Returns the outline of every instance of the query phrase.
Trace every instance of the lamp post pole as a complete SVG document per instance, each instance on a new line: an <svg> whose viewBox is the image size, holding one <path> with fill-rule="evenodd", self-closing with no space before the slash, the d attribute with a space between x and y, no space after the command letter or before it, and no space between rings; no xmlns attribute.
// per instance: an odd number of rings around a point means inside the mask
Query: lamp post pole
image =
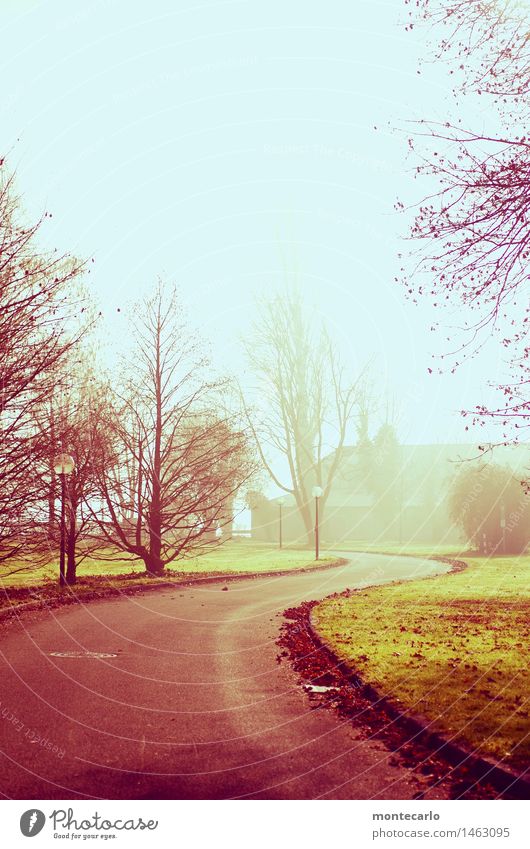
<svg viewBox="0 0 530 849"><path fill-rule="evenodd" d="M283 507L285 503L285 499L282 497L278 499L279 513L279 549L283 549Z"/></svg>
<svg viewBox="0 0 530 849"><path fill-rule="evenodd" d="M315 499L315 560L319 560L319 499L323 492L322 488L319 486L314 486L312 492Z"/></svg>
<svg viewBox="0 0 530 849"><path fill-rule="evenodd" d="M402 467L400 477L400 502L399 525L399 542L401 546L403 542L403 507L404 509L403 500L404 496L403 473L403 469Z"/></svg>
<svg viewBox="0 0 530 849"><path fill-rule="evenodd" d="M319 500L317 496L315 499L315 560L319 560Z"/></svg>
<svg viewBox="0 0 530 849"><path fill-rule="evenodd" d="M502 531L502 553L506 555L506 527L505 510L504 501L501 504L501 513L500 524Z"/></svg>
<svg viewBox="0 0 530 849"><path fill-rule="evenodd" d="M60 586L65 586L65 560L66 526L66 514L65 510L66 502L66 476L64 472L61 472L59 476L61 481L61 508L60 531L60 554L59 577Z"/></svg>

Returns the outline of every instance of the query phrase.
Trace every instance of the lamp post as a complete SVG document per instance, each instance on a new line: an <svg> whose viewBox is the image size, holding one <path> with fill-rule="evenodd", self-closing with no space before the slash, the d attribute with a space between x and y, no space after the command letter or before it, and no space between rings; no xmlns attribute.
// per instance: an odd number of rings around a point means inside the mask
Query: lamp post
<svg viewBox="0 0 530 849"><path fill-rule="evenodd" d="M279 548L282 549L283 547L283 536L282 517L283 507L285 503L285 498L279 498L277 503L279 507Z"/></svg>
<svg viewBox="0 0 530 849"><path fill-rule="evenodd" d="M69 454L61 453L54 459L53 466L55 474L58 475L61 481L61 508L60 531L60 555L59 578L60 587L65 585L65 553L66 531L65 513L66 499L66 477L74 472L74 460Z"/></svg>
<svg viewBox="0 0 530 849"><path fill-rule="evenodd" d="M502 553L506 555L506 526L505 509L504 502L501 502L500 509L500 526L502 530Z"/></svg>
<svg viewBox="0 0 530 849"><path fill-rule="evenodd" d="M314 486L312 490L312 494L315 499L315 560L319 560L319 498L322 496L323 492L322 488L319 486Z"/></svg>

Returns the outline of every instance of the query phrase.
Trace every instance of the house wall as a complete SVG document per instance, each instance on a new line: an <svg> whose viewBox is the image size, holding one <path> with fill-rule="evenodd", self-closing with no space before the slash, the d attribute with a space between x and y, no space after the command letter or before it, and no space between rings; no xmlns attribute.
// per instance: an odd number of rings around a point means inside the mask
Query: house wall
<svg viewBox="0 0 530 849"><path fill-rule="evenodd" d="M354 447L349 448L332 486L321 522L321 539L328 545L344 540L355 540L380 543L384 541L423 544L459 544L464 541L460 531L454 524L448 512L447 495L461 460L476 456L478 450L471 445L401 445L399 468L395 479L396 485L379 494L379 503L374 504L374 493L367 484ZM261 497L260 503L252 511L252 537L263 542L275 542L279 540L279 506ZM306 543L306 536L304 526L295 508L286 506L283 509L283 537L286 543ZM494 460L511 468L527 470L530 465L530 453L526 445L511 449L507 448L495 455Z"/></svg>
<svg viewBox="0 0 530 849"><path fill-rule="evenodd" d="M321 521L321 536L324 541L337 542L346 539L371 540L377 531L373 511L365 507L333 507L328 504Z"/></svg>
<svg viewBox="0 0 530 849"><path fill-rule="evenodd" d="M347 540L355 540L372 543L391 542L408 542L432 544L457 544L463 541L459 530L450 519L444 502L438 505L406 505L402 511L397 510L392 517L379 516L376 507L333 507L328 505L325 512L321 517L320 534L322 542L328 545ZM279 541L279 508L276 502L265 501L252 509L252 540L273 544ZM307 540L303 523L296 509L283 507L283 541L287 544L305 544Z"/></svg>
<svg viewBox="0 0 530 849"><path fill-rule="evenodd" d="M279 542L280 532L280 516L279 505L274 501L263 500L258 504L251 507L251 523L252 539L261 542L274 543ZM291 506L282 508L282 539L287 543L299 542L304 545L306 541L305 526L296 508Z"/></svg>

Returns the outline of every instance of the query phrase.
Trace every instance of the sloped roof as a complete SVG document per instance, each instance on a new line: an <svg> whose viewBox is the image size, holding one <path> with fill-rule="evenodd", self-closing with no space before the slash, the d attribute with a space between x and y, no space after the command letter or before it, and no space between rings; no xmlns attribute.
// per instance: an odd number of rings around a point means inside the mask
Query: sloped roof
<svg viewBox="0 0 530 849"><path fill-rule="evenodd" d="M530 446L523 444L512 446L500 446L489 452L480 452L477 444L455 443L450 444L436 443L432 444L404 444L398 446L398 463L396 476L403 491L404 506L419 506L429 499L437 501L445 497L449 481L458 471L462 462L492 462L507 466L520 475L530 470ZM329 507L373 507L374 498L356 464L359 454L357 446L346 446L344 450L344 456L331 489L327 503ZM285 496L286 509L291 509L296 505L293 496ZM334 456L334 451L324 459L324 466L329 465ZM279 502L276 497L271 503Z"/></svg>

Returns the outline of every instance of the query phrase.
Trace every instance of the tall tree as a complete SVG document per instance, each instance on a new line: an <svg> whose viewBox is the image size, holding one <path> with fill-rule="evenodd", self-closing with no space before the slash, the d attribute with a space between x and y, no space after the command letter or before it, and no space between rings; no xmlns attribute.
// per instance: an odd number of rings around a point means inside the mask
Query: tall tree
<svg viewBox="0 0 530 849"><path fill-rule="evenodd" d="M64 452L74 459L74 471L65 480L66 506L66 583L76 584L77 568L81 562L101 548L101 541L93 515L92 507L98 496L97 480L104 460L112 455L111 437L106 426L108 387L96 379L93 369L83 360L74 368L69 369L69 379L58 396L49 400L37 417L37 424L40 434L47 434L48 454L40 465L40 479L41 491L46 497L38 514L34 533L36 546L40 543L40 559L55 559L60 535L58 502L61 497L61 486L53 468L54 458Z"/></svg>
<svg viewBox="0 0 530 849"><path fill-rule="evenodd" d="M313 544L314 524L312 489L316 485L323 489L320 506L323 515L329 492L341 463L347 438L354 424L357 407L363 396L363 374L351 380L341 362L337 349L323 325L315 326L304 309L300 295L294 292L274 297L263 304L247 347L248 357L256 382L253 394L255 406L247 405L249 420L262 463L277 486L294 497L305 529L308 545ZM281 463L286 467L285 475L276 470ZM331 463L324 461L332 453Z"/></svg>
<svg viewBox="0 0 530 849"><path fill-rule="evenodd" d="M45 442L34 428L34 413L52 393L57 370L84 331L75 317L83 309L75 282L81 273L83 265L71 256L43 252L36 241L45 216L29 227L24 224L12 177L5 174L5 165L0 164L0 560L26 553L31 540L30 532L33 520L31 507L42 496L33 470L46 451Z"/></svg>
<svg viewBox="0 0 530 849"><path fill-rule="evenodd" d="M528 34L530 4L506 0L420 0L413 9L411 4L411 29L421 21L428 23L437 42L436 59L445 60L453 82L454 106L448 105L446 122L423 120L409 144L420 158L416 175L427 178L435 187L417 208L411 235L423 245L412 279L405 268L404 284L412 298L431 297L438 310L445 305L465 306L463 335L450 362L453 369L466 357L475 355L492 331L507 354L507 380L497 386L500 394L499 404L480 404L472 413L474 422L494 421L502 427L502 441L519 438L530 423L528 360L528 331L530 315L526 291L530 250L530 143L528 132L530 97L530 45ZM468 106L476 101L480 106L480 127L467 125Z"/></svg>
<svg viewBox="0 0 530 849"><path fill-rule="evenodd" d="M211 543L219 526L231 522L230 503L252 471L247 434L234 413L226 410L225 401L228 385L209 374L209 365L185 322L175 289L159 284L153 296L137 307L134 328L135 341L134 364L122 390L114 395L106 423L112 448L96 472L102 510L92 510L106 544L134 559L143 559L148 574L159 575L168 564Z"/></svg>

